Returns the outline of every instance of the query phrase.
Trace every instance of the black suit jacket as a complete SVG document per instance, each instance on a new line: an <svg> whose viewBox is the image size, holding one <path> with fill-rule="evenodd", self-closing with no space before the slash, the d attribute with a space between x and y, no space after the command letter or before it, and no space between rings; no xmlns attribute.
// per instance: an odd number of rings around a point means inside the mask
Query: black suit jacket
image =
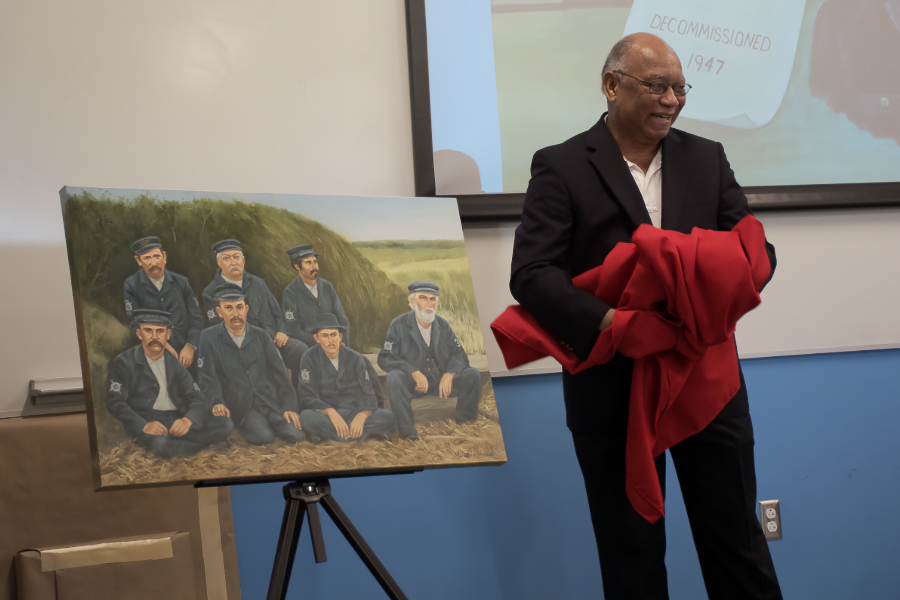
<svg viewBox="0 0 900 600"><path fill-rule="evenodd" d="M510 289L516 300L580 358L586 358L597 339L601 321L611 307L589 293L574 287L572 278L601 264L617 242L629 242L635 229L642 223L651 224L642 196L615 141L602 118L594 127L560 144L539 150L534 156L521 222L515 233ZM745 195L736 181L721 144L672 128L662 142L662 228L688 233L695 227L713 230L730 230L740 219L750 213ZM612 361L576 375L563 374L568 426L575 432L619 430L627 419L627 403L630 391L632 360L618 354ZM746 392L742 384L739 403L738 410L746 406ZM775 266L774 248L766 243L773 273Z"/></svg>

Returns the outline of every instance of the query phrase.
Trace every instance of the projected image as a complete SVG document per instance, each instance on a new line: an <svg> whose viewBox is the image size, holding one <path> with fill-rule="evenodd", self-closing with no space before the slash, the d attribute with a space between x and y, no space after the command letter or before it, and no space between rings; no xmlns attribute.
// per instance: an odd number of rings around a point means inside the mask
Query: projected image
<svg viewBox="0 0 900 600"><path fill-rule="evenodd" d="M341 197L73 188L61 191L97 480L102 488L205 480L268 477L503 463L505 453L456 203L451 200Z"/></svg>
<svg viewBox="0 0 900 600"><path fill-rule="evenodd" d="M531 157L538 148L558 143L591 127L606 109L600 71L607 52L621 36L638 31L652 32L667 41L681 57L685 78L693 87L675 127L722 142L740 183L747 186L885 182L897 180L896 165L900 163L900 122L896 58L900 45L900 0L767 0L723 3L710 0L567 0L528 2L521 0L426 0L435 176L439 195L472 193L460 169L448 169L437 154L452 151L466 155L476 167L484 193L523 192L528 184Z"/></svg>

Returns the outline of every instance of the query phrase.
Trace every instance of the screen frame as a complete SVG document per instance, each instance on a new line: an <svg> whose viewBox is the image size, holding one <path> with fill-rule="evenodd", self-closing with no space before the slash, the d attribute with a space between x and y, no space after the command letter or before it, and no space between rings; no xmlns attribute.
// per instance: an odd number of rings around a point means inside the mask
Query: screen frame
<svg viewBox="0 0 900 600"><path fill-rule="evenodd" d="M425 4L425 0L405 0L413 151L415 195L421 197L455 197L458 203L460 216L463 221L496 221L519 220L526 193L501 193L466 195L437 195L434 174ZM862 208L900 206L900 182L866 183L743 187L750 207L755 212L786 210L808 210Z"/></svg>

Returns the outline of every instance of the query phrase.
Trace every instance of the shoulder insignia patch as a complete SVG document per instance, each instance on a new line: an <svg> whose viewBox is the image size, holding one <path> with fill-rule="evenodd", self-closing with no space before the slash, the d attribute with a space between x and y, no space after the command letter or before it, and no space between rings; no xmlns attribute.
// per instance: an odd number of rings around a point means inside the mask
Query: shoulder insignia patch
<svg viewBox="0 0 900 600"><path fill-rule="evenodd" d="M203 364L204 360L203 357L198 357L197 362L197 367L199 368L203 368Z"/></svg>
<svg viewBox="0 0 900 600"><path fill-rule="evenodd" d="M294 321L295 319L293 311L285 311L285 320L288 321Z"/></svg>
<svg viewBox="0 0 900 600"><path fill-rule="evenodd" d="M391 352L392 350L392 342L389 341L385 341L384 346L384 350Z"/></svg>
<svg viewBox="0 0 900 600"><path fill-rule="evenodd" d="M210 319L212 319L216 317L216 314L214 310L210 309L207 312L207 317Z"/></svg>
<svg viewBox="0 0 900 600"><path fill-rule="evenodd" d="M309 370L307 369L302 369L301 372L301 380L305 383L310 383L310 377Z"/></svg>
<svg viewBox="0 0 900 600"><path fill-rule="evenodd" d="M366 369L365 374L365 379L368 381L370 381L370 379L368 371Z"/></svg>
<svg viewBox="0 0 900 600"><path fill-rule="evenodd" d="M200 392L201 391L197 383L195 382L193 385L194 389L198 392Z"/></svg>
<svg viewBox="0 0 900 600"><path fill-rule="evenodd" d="M454 341L457 346L461 348L461 344L458 339L459 338L454 337Z"/></svg>
<svg viewBox="0 0 900 600"><path fill-rule="evenodd" d="M120 392L121 388L121 383L115 381L111 381L110 389L109 391L117 393Z"/></svg>
<svg viewBox="0 0 900 600"><path fill-rule="evenodd" d="M130 300L125 300L125 308L127 312L131 312L133 309L132 302L131 304Z"/></svg>

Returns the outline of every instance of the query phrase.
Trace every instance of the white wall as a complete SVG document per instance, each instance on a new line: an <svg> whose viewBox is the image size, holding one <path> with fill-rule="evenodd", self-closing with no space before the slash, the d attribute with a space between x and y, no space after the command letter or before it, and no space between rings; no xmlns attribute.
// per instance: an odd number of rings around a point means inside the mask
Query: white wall
<svg viewBox="0 0 900 600"><path fill-rule="evenodd" d="M78 376L80 369L58 194L63 185L162 189L411 196L413 192L410 121L403 0L284 1L162 0L153 3L116 0L84 0L75 4L53 0L6 1L0 5L0 260L0 278L7 288L0 305L5 321L5 348L0 366L0 416L18 415L23 408L29 379ZM900 294L900 209L892 209L764 214L762 219L779 254L779 267L759 309L745 318L739 329L740 347L745 357L851 348L900 346L900 318L892 303ZM484 329L510 302L507 281L514 223L468 226L465 231ZM494 373L505 371L492 337L485 337ZM547 363L527 366L525 372L557 369Z"/></svg>

